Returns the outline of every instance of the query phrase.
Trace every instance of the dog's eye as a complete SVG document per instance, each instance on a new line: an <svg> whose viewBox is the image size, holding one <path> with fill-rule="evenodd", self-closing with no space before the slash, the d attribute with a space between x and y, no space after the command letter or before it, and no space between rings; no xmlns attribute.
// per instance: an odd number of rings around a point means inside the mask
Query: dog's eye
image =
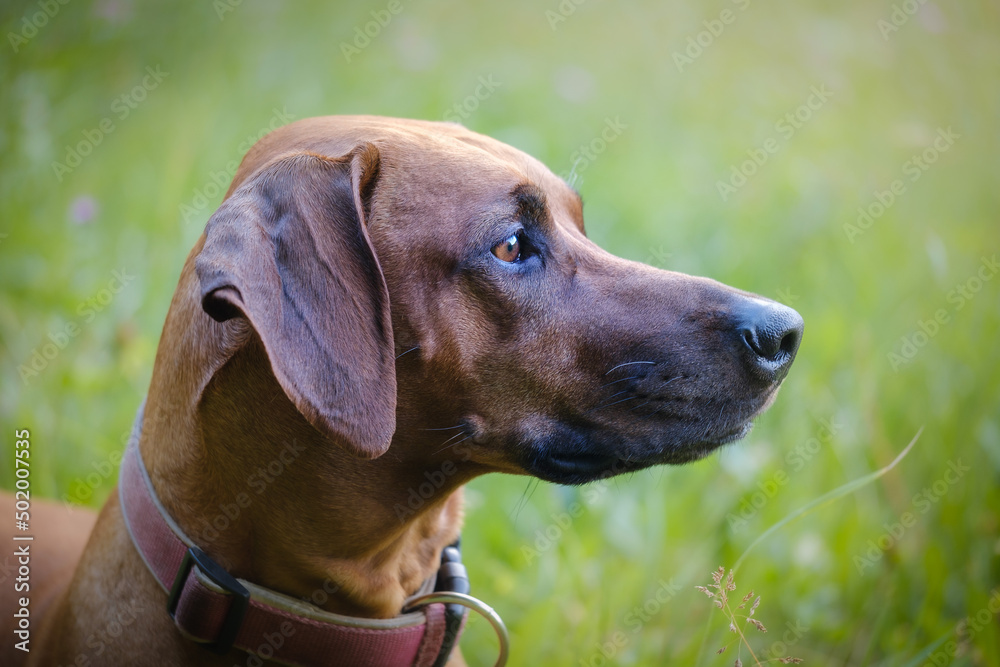
<svg viewBox="0 0 1000 667"><path fill-rule="evenodd" d="M521 257L521 239L519 234L516 233L509 236L507 239L493 247L492 251L495 256L504 262L513 263L518 261Z"/></svg>

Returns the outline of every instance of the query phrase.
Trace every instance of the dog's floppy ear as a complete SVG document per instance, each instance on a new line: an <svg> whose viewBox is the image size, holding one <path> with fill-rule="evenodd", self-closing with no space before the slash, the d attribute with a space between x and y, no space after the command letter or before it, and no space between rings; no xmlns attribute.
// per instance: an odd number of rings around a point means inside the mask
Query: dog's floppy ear
<svg viewBox="0 0 1000 667"><path fill-rule="evenodd" d="M339 159L304 153L278 158L238 187L210 218L205 233L205 243L195 262L205 312L220 323L234 317L245 317L263 342L275 377L294 405L317 430L344 443L359 457L374 458L386 452L395 428L396 385L393 341L387 287L366 228L368 204L378 178L379 154L374 145L365 143Z"/></svg>

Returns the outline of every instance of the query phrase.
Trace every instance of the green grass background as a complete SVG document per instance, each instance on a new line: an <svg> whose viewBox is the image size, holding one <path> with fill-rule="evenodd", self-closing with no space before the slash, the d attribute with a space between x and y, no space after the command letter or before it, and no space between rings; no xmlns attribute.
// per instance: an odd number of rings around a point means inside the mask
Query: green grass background
<svg viewBox="0 0 1000 667"><path fill-rule="evenodd" d="M274 117L358 113L439 119L475 92L482 76L501 84L463 120L468 127L516 145L565 174L610 117L628 128L579 174L589 233L596 242L622 256L712 278L791 303L807 321L804 343L778 400L747 440L701 462L572 490L497 474L471 483L465 544L475 592L505 616L517 665L723 665L735 659L724 617L695 589L719 565L731 566L767 527L828 491L889 463L923 425L923 435L908 458L884 478L777 531L747 556L737 576L738 595L751 586L764 597L756 616L772 631L750 636L758 656L767 655L789 623L808 629L787 652L815 665L1000 665L1000 623L987 602L1000 581L1000 277L992 275L959 311L947 295L1000 251L1000 10L995 2L925 3L896 30L884 36L877 23L893 15L891 2L791 3L563 1L564 21L556 1L485 3L401 1L401 11L348 63L341 46L389 3L151 2L69 0L15 52L10 40L44 7L38 2L4 2L0 51L0 381L0 486L13 487L13 430L31 428L35 493L99 506L116 481L107 471L148 384L162 322L184 258L222 196L210 183ZM779 149L725 202L716 184L773 136ZM897 178L906 191L852 243L844 229ZM894 370L888 356L941 308L950 317L907 363ZM78 166L59 180L52 166L107 117L115 126ZM19 368L71 321L81 328L37 376L22 379ZM496 645L485 622L473 622L462 643L470 665L492 664ZM951 128L960 137L912 182L904 165L932 145L938 128ZM833 92L788 139L774 124L806 102L814 85ZM908 510L917 520L869 568L856 560ZM157 66L169 75L123 118L112 105ZM733 19L682 69L673 58L727 8ZM122 269L134 278L90 319L80 309ZM730 518L781 472L785 483L741 526ZM820 435L823 418L839 424L800 469L785 457ZM639 623L630 615L672 579L681 589ZM585 508L564 531L553 518L576 502ZM956 623L981 609L982 629L961 633ZM942 482L951 461L972 468L953 484ZM957 659L942 654L953 640L963 644ZM600 652L618 633L619 643L608 660ZM914 503L926 487L936 502Z"/></svg>

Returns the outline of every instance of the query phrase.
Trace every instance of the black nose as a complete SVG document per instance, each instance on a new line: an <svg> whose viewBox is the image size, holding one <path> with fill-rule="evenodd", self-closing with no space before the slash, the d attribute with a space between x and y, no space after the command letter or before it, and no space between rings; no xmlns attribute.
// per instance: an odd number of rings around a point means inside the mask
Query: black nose
<svg viewBox="0 0 1000 667"><path fill-rule="evenodd" d="M796 354L803 333L804 321L797 311L775 302L752 298L742 311L737 330L750 354L747 355L749 364L753 373L768 382L780 382L787 374Z"/></svg>

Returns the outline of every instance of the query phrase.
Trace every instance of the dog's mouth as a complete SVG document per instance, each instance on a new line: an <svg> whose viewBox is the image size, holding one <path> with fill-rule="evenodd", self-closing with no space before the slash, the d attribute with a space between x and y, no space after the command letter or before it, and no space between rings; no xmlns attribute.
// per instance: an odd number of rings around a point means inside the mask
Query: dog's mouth
<svg viewBox="0 0 1000 667"><path fill-rule="evenodd" d="M525 472L550 482L567 485L583 484L658 465L677 465L695 461L707 456L720 447L737 441L747 436L753 428L753 422L749 420L721 433L713 433L697 441L665 447L637 448L633 446L627 451L609 450L588 439L584 434L576 432L564 439L546 438L544 443L532 448L532 454L524 464Z"/></svg>
<svg viewBox="0 0 1000 667"><path fill-rule="evenodd" d="M543 452L540 456L536 457L529 469L530 473L544 480L560 484L580 484L612 476L640 468L634 462L630 462L615 455L606 455L564 452Z"/></svg>
<svg viewBox="0 0 1000 667"><path fill-rule="evenodd" d="M738 441L749 435L753 428L753 421L747 421L734 429L726 433L716 437L704 443L713 447L717 447L723 445Z"/></svg>

